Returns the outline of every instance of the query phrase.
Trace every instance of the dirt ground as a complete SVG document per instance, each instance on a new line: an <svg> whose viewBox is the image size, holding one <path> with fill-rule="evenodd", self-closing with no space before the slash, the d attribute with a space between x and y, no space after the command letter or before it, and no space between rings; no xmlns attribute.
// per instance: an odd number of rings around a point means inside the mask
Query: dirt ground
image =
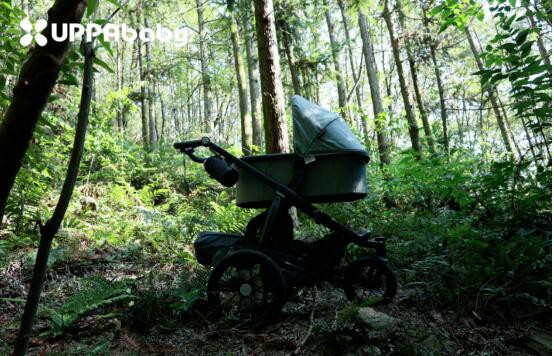
<svg viewBox="0 0 554 356"><path fill-rule="evenodd" d="M393 304L373 308L391 317L393 327L384 332L360 318L356 307L348 303L341 289L330 283L324 283L312 288L296 290L277 320L259 331L245 331L228 328L226 322L213 317L202 298L186 312L175 317L164 304L163 296L154 300L153 316L148 323L137 323L135 313L145 311L139 306L131 306L127 302L104 306L84 315L60 335L51 334L51 316L42 311L36 323L34 335L30 341L29 354L34 355L281 355L289 354L316 355L551 355L551 324L539 321L538 317L507 321L499 319L485 322L476 314L434 309L421 299L422 289L401 288ZM138 295L142 285L148 284L151 289L162 290L175 282L184 267L152 260L128 260L121 258L113 261L103 250L92 255L80 256L54 265L49 272L43 303L54 309L63 303L64 298L80 289L83 278L100 275L108 281L135 280ZM23 260L9 262L0 272L0 354L9 354L14 341L31 272L29 263Z"/></svg>

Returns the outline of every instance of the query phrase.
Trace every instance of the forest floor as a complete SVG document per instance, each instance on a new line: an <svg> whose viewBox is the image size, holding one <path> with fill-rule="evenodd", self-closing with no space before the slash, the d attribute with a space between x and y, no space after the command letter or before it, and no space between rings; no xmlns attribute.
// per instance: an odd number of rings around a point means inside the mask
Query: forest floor
<svg viewBox="0 0 554 356"><path fill-rule="evenodd" d="M294 354L355 355L423 355L437 354L510 355L551 354L551 327L531 318L519 321L507 320L485 321L476 313L439 310L426 303L422 297L424 287L411 288L401 287L393 304L372 309L358 307L348 303L340 287L330 282L312 288L298 290L284 308L278 320L256 333L231 329L223 322L211 315L201 297L175 314L176 307L168 308L171 299L166 292L179 283L202 289L201 273L186 264L165 263L152 257L134 257L122 250L112 248L98 249L85 248L80 252L74 250L53 262L48 274L48 280L42 301L44 306L35 327L35 335L30 342L30 355L54 354L59 355L151 355L174 354L208 355ZM2 266L0 272L0 354L8 353L16 335L22 302L31 274L31 263L23 257ZM68 307L67 297L83 289L86 281L100 276L112 286L121 281L133 281L123 293L130 297L115 298L92 302L83 294L82 301L76 300L77 307ZM59 315L72 323L60 328ZM369 310L374 319L363 318Z"/></svg>

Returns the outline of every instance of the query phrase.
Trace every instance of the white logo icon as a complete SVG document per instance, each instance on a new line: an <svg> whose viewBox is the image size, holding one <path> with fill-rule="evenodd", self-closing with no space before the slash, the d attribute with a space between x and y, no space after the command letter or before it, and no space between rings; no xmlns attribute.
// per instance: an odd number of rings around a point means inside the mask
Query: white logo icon
<svg viewBox="0 0 554 356"><path fill-rule="evenodd" d="M44 30L47 26L47 21L43 19L39 19L33 27L33 25L28 18L21 20L20 27L27 33L21 37L20 42L21 46L30 46L34 39L36 43L40 46L45 46L47 43L47 38L43 34L39 33Z"/></svg>

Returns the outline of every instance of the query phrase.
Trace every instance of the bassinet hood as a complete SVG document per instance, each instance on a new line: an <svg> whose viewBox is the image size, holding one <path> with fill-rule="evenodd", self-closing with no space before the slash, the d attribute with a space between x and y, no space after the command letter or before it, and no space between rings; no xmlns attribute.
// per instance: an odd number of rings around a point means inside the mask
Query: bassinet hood
<svg viewBox="0 0 554 356"><path fill-rule="evenodd" d="M357 139L349 127L340 116L310 102L298 95L292 96L292 110L294 137L294 151L302 156L322 154L347 153L346 152L363 154L369 160L367 152Z"/></svg>

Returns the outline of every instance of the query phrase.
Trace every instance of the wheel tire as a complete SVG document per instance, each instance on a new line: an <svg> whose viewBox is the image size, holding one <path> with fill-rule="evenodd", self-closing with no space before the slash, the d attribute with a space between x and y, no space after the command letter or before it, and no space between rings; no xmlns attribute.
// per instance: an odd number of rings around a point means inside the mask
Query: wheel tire
<svg viewBox="0 0 554 356"><path fill-rule="evenodd" d="M245 249L239 250L224 258L216 265L209 278L207 288L208 301L213 310L234 321L236 328L251 329L259 327L275 318L281 310L286 300L286 287L284 279L280 270L273 260L266 255L256 250Z"/></svg>
<svg viewBox="0 0 554 356"><path fill-rule="evenodd" d="M382 305L390 303L396 294L397 288L397 280L385 261L377 257L370 257L357 260L347 266L344 275L343 284L343 288L347 298L351 301L362 303L367 302L371 305Z"/></svg>

